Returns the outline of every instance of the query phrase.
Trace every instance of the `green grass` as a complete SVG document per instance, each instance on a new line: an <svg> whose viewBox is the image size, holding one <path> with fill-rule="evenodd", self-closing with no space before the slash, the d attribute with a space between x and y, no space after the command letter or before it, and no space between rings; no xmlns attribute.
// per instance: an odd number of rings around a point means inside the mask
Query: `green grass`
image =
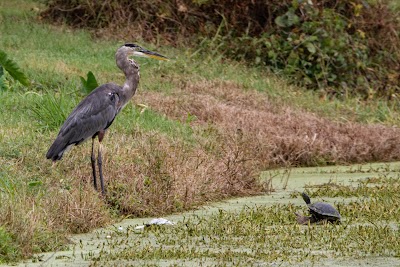
<svg viewBox="0 0 400 267"><path fill-rule="evenodd" d="M24 1L17 1L12 5L3 0L3 13L1 47L16 61L21 65L31 79L40 84L39 89L43 86L51 89L60 88L68 92L74 92L80 89L79 76L83 76L91 69L102 84L108 81L115 81L121 83L123 77L115 65L113 56L116 48L122 42L93 40L88 32L77 30L72 31L62 26L57 28L50 26L31 22L36 14L25 6L31 7L39 4L34 2ZM194 55L194 50L188 49L176 49L164 47L158 49L172 58L172 62L141 61L142 89L149 90L167 90L175 85L174 80L183 77L191 81L203 79L229 81L236 83L245 88L267 92L273 101L287 103L339 120L353 120L363 122L373 122L386 123L390 125L399 124L398 113L399 107L398 100L391 103L384 101L378 101L371 103L366 103L353 98L343 101L335 100L331 101L321 100L317 94L287 85L284 81L269 75L259 68L248 68L240 63L221 64L210 56ZM170 76L170 81L163 80L162 75ZM17 10L11 8L16 6L19 2L21 7ZM152 49L152 45L142 45Z"/></svg>
<svg viewBox="0 0 400 267"><path fill-rule="evenodd" d="M166 118L166 117L150 110L148 111L144 111L142 116L138 116L135 122L139 127L150 131L153 130L164 133L172 137L178 138L183 137L189 141L193 133L193 129L187 124L182 123L178 121L173 121Z"/></svg>
<svg viewBox="0 0 400 267"><path fill-rule="evenodd" d="M71 158L67 158L56 167L51 167L51 163L45 159L46 151L57 133L60 124L82 97L79 76L85 76L88 71L92 71L100 84L111 81L122 84L125 79L115 65L114 55L117 48L124 42L132 42L136 40L100 40L92 38L89 32L82 30L73 30L65 26L50 26L38 20L36 9L41 7L39 2L28 0L18 0L14 1L0 0L0 46L21 68L33 83L30 87L25 87L9 78L8 87L0 92L0 211L9 210L7 225L0 224L0 262L17 260L35 253L64 247L66 233L86 231L115 219L113 212L91 188L89 183L82 182L91 174L84 162L88 159L89 145L85 145ZM170 62L162 62L140 59L141 77L136 103L141 103L140 92L163 92L167 94L186 83L206 80L230 82L246 90L256 90L264 93L278 105L287 105L310 111L337 121L356 121L400 126L398 102L363 102L357 99L333 100L320 99L318 94L288 85L283 79L273 76L261 69L247 66L243 63L216 60L205 51L195 54L196 49L186 48L158 47L143 42L144 47L155 50L172 58ZM141 113L139 108L128 105L116 120L112 131L134 136L152 133L188 143L194 143L196 132L190 123L196 119L189 114L186 122L171 119L149 108ZM205 235L212 238L219 233L209 233L208 224L216 226L227 221L234 227L238 223L233 219L238 214L223 214L200 223L198 227L192 222L187 223L192 229L186 233L174 233L181 238L190 239L188 234ZM139 247L137 252L141 257L152 259L156 257L172 258L177 254L194 253L202 257L204 251L171 250L161 251L157 248L147 251ZM272 213L276 213L280 222L287 223L290 215L280 207L273 207ZM115 168L117 172L132 159L115 156ZM214 255L219 260L234 259L231 250L222 255ZM243 210L243 220L249 220L247 213L256 214L267 210ZM248 231L261 230L257 225L250 223ZM121 147L127 142L137 142L133 138L125 140L121 137ZM301 235L298 227L290 226L289 230ZM236 238L241 235L238 229L230 229ZM132 256L131 251L125 251L120 257ZM274 218L263 218L254 222L264 222ZM296 244L304 242L299 235ZM254 236L266 233L256 231ZM206 136L207 124L202 136ZM244 258L250 256L243 251ZM118 172L116 177L123 176ZM132 148L128 153L134 153Z"/></svg>
<svg viewBox="0 0 400 267"><path fill-rule="evenodd" d="M12 237L4 228L0 227L0 264L4 262L14 261L19 258L21 257L20 252L12 240Z"/></svg>

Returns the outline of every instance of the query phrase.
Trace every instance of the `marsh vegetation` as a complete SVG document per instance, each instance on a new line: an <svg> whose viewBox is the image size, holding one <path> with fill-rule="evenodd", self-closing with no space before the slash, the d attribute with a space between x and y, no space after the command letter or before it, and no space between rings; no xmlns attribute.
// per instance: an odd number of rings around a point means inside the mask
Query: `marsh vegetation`
<svg viewBox="0 0 400 267"><path fill-rule="evenodd" d="M217 203L192 211L168 216L176 225L154 226L139 229L136 227L149 222L149 218L124 220L109 227L100 229L88 234L76 235L72 237L73 243L68 250L55 253L38 254L39 261L27 264L30 266L38 266L44 262L48 264L107 266L259 266L267 265L295 266L334 266L365 265L388 266L398 264L400 249L398 224L399 220L399 205L398 200L400 164L395 164L379 164L338 167L306 168L293 169L287 184L280 179L287 175L282 169L265 173L266 177L275 172L272 183L274 187L274 194L234 199ZM297 189L304 187L314 201L328 201L339 209L342 216L341 224L300 225L296 223L294 212L307 213L307 209Z"/></svg>
<svg viewBox="0 0 400 267"><path fill-rule="evenodd" d="M122 83L124 78L115 65L114 54L121 43L137 40L96 39L88 31L73 29L65 25L53 25L42 22L39 14L43 7L40 3L28 0L0 1L0 47L20 67L31 82L29 86L24 86L5 73L0 92L0 254L0 262L14 262L38 253L66 248L70 234L84 233L120 220L125 217L156 216L185 211L213 201L234 197L272 193L274 189L271 183L260 180L260 174L266 170L280 167L313 166L399 160L399 102L376 98L370 102L356 96L340 99L326 99L315 93L292 85L262 68L219 57L194 48L177 48L159 45L156 50L172 58L170 62L162 63L140 60L141 80L139 89L134 99L116 119L105 140L105 160L108 191L105 200L91 188L89 159L90 143L74 148L61 162L54 166L44 156L60 125L72 109L85 96L80 77L85 77L90 70L100 84L111 81ZM209 239L221 239L221 251L226 251L226 259L235 259L221 233L226 230L234 233L229 241L235 243L242 232L234 227L241 224L233 219L242 216L244 221L250 221L254 213L254 222L242 226L248 230L266 231L259 223L264 223L273 227L293 231L293 241L298 250L318 244L323 241L305 240L313 231L292 224L292 205L243 209L238 213L225 212L197 221L184 221L189 226L180 225L179 229L191 230L179 233L172 227L169 233L187 239L196 256L203 257L204 250L195 248L199 238L190 239L190 233L199 233ZM342 187L311 189L311 196L369 193L368 203L338 204L345 215L358 215L358 209L369 211L358 216L377 216L398 221L398 213L388 207L398 207L396 192L390 189L398 187L398 181L375 176L376 182L370 184L375 191ZM190 253L177 248L151 248L148 255L140 245L136 252L150 259L158 257L172 258ZM315 234L328 230L339 236L344 236L348 228L341 226L316 228ZM245 257L257 257L254 252L266 248L267 244L254 244L250 251L241 251ZM380 234L384 231L398 235L398 230L389 228L369 228ZM233 229L222 229L222 219L232 225ZM395 241L389 252L398 255L398 247ZM213 225L217 232L207 232L206 223ZM119 257L127 257L133 252L121 250ZM290 238L272 232L271 238ZM300 251L295 260L304 260L305 254ZM153 50L154 44L144 42L140 44ZM260 260L268 260L270 256L260 253ZM168 243L170 238L155 230ZM356 251L350 249L348 253L340 252L344 257Z"/></svg>

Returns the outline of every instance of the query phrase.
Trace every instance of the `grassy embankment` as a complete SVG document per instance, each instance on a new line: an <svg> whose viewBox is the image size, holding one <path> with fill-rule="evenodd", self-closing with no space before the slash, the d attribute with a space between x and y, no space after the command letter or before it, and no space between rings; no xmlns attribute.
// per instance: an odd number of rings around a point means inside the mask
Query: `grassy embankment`
<svg viewBox="0 0 400 267"><path fill-rule="evenodd" d="M184 210L209 201L231 196L258 193L264 190L257 180L257 175L261 170L282 166L329 164L398 159L398 146L395 141L398 131L389 127L400 123L397 103L379 102L367 103L352 99L341 101L320 99L316 94L289 86L284 81L270 75L257 68L246 67L241 63L223 62L212 52L202 46L200 54L191 49L161 47L154 49L174 59L169 62L139 61L141 68L141 84L132 105L128 105L115 121L105 140L105 173L108 184L108 193L105 201L91 188L89 158L90 144L75 148L55 167L44 156L64 118L84 95L80 91L79 76L84 76L90 70L94 72L100 83L114 81L121 84L124 78L114 64L114 53L118 46L127 41L138 42L149 49L153 46L133 39L108 41L92 39L88 32L41 24L37 19L37 2L21 1L0 1L0 45L33 81L33 85L27 89L9 79L9 87L0 91L0 214L0 249L1 261L15 260L34 253L63 247L66 234L87 231L116 219L116 214L130 214L134 216L152 215ZM137 103L149 105L144 111L137 107ZM386 126L377 126L370 123L379 123Z"/></svg>

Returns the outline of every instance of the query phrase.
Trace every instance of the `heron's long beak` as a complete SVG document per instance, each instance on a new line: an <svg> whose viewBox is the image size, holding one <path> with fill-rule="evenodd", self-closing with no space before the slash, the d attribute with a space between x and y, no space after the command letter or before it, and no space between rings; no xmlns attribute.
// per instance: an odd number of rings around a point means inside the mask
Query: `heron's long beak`
<svg viewBox="0 0 400 267"><path fill-rule="evenodd" d="M134 55L142 57L152 58L154 59L167 61L170 60L166 57L162 55L152 51L147 50L143 48L141 48L140 51L137 51L133 52Z"/></svg>

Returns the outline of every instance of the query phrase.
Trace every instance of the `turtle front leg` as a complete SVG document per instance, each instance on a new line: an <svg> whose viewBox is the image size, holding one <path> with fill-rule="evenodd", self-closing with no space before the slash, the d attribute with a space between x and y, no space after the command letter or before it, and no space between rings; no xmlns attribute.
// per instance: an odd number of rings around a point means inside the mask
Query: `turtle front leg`
<svg viewBox="0 0 400 267"><path fill-rule="evenodd" d="M295 213L297 222L302 225L307 225L308 223L312 223L312 217L305 216L301 214L297 213Z"/></svg>
<svg viewBox="0 0 400 267"><path fill-rule="evenodd" d="M310 223L316 223L322 220L323 219L319 218L313 214L312 213L310 218L309 216Z"/></svg>

